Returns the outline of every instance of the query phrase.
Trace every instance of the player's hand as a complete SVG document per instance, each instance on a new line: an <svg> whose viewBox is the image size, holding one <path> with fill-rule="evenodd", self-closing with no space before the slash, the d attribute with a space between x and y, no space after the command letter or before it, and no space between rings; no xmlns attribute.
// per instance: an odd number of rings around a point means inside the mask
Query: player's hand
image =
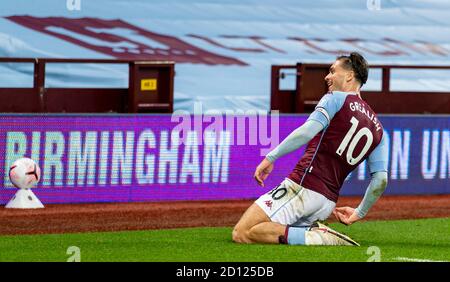
<svg viewBox="0 0 450 282"><path fill-rule="evenodd" d="M273 169L274 166L266 157L258 166L255 171L254 176L255 179L260 186L264 187L264 181L269 175Z"/></svg>
<svg viewBox="0 0 450 282"><path fill-rule="evenodd" d="M361 220L360 219L356 212L354 208L348 207L337 207L333 212L334 215L338 221L346 225L350 225L355 222L359 220Z"/></svg>

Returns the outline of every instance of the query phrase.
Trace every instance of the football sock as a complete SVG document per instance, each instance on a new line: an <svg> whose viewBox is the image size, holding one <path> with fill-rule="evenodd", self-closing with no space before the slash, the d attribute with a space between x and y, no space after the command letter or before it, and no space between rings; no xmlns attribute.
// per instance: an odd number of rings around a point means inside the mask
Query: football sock
<svg viewBox="0 0 450 282"><path fill-rule="evenodd" d="M306 227L301 227L287 226L286 229L285 236L285 240L287 244L292 245L305 245L305 234L308 228Z"/></svg>

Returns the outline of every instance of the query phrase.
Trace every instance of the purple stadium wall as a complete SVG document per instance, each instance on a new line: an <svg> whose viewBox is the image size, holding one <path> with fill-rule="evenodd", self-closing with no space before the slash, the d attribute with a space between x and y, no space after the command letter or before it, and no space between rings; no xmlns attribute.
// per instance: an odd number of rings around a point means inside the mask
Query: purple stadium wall
<svg viewBox="0 0 450 282"><path fill-rule="evenodd" d="M266 182L266 188L258 187L253 179L254 170L268 149L275 146L293 130L306 120L306 116L284 115L270 119L266 115L236 116L142 115L0 115L0 204L5 204L15 192L8 178L8 168L15 159L24 156L31 157L38 162L42 170L41 181L33 190L43 203L120 202L194 200L252 199L273 188L290 172L301 155L302 149L277 161L275 169ZM450 194L450 116L380 116L390 141L389 172L389 184L386 194ZM342 190L342 195L363 195L370 178L367 167L364 163L349 176Z"/></svg>

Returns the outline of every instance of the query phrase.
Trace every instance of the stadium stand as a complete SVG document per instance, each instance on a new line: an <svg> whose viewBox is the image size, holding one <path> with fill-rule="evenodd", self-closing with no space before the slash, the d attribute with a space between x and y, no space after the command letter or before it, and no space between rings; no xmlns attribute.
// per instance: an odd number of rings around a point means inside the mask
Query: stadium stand
<svg viewBox="0 0 450 282"><path fill-rule="evenodd" d="M323 78L329 73L329 65L321 64L306 64L298 63L297 65L289 66L284 65L276 66L272 66L271 79L271 110L278 110L283 113L311 113L322 97L327 91L327 86ZM417 71L418 73L430 71L450 70L450 66L404 66L372 65L371 70L381 70L381 87L377 90L362 91L361 94L365 99L377 113L392 114L446 114L450 113L450 92L416 91L395 91L391 90L391 79L393 71L400 70ZM290 89L282 88L283 80L290 76L294 77L294 82Z"/></svg>
<svg viewBox="0 0 450 282"><path fill-rule="evenodd" d="M382 1L382 7L368 7L366 1L347 1L345 7L339 2L325 1L306 1L301 4L294 0L274 1L265 0L197 1L172 0L168 1L83 1L80 9L65 9L66 1L41 0L29 3L18 4L14 2L2 3L0 14L0 57L107 59L131 60L135 59L175 61L177 75L174 92L174 109L192 111L195 101L202 101L204 110L215 109L270 110L270 65L291 65L298 62L329 64L338 54L355 50L363 53L371 64L382 65L450 65L450 37L449 33L450 21L446 13L450 8L450 3L446 1L433 1L425 5L419 1ZM93 88L98 87L120 88L128 86L127 68L93 65L82 67L75 64L62 64L49 70L45 86L56 88L60 86ZM450 83L449 70L420 72L401 69L392 73L391 90L398 91L406 90L448 92ZM32 66L2 63L0 83L1 87L30 87L33 73ZM381 85L381 72L373 71L365 90L370 91ZM107 17L103 12L108 7Z"/></svg>
<svg viewBox="0 0 450 282"><path fill-rule="evenodd" d="M33 112L46 113L147 113L173 113L173 105L174 63L170 62L103 59L43 59L37 58L33 59L19 58L0 58L0 62L12 64L27 64L33 66L33 76L32 87L24 88L0 87L0 94L4 102L0 104L0 112L27 113ZM57 64L71 64L78 65L82 64L121 65L128 65L128 71L127 76L129 81L126 87L118 88L105 87L101 88L69 87L62 85L58 87L47 87L46 80L48 69Z"/></svg>

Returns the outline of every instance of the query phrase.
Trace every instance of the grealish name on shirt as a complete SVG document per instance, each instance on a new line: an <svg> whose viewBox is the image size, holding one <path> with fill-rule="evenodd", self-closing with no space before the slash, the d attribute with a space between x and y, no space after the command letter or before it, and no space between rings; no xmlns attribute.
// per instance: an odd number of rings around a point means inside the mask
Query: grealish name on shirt
<svg viewBox="0 0 450 282"><path fill-rule="evenodd" d="M374 113L368 110L367 111L363 105L357 102L353 102L349 104L351 110L354 111L358 111L366 115L375 125L377 131L381 130L381 128L380 124L377 119Z"/></svg>

